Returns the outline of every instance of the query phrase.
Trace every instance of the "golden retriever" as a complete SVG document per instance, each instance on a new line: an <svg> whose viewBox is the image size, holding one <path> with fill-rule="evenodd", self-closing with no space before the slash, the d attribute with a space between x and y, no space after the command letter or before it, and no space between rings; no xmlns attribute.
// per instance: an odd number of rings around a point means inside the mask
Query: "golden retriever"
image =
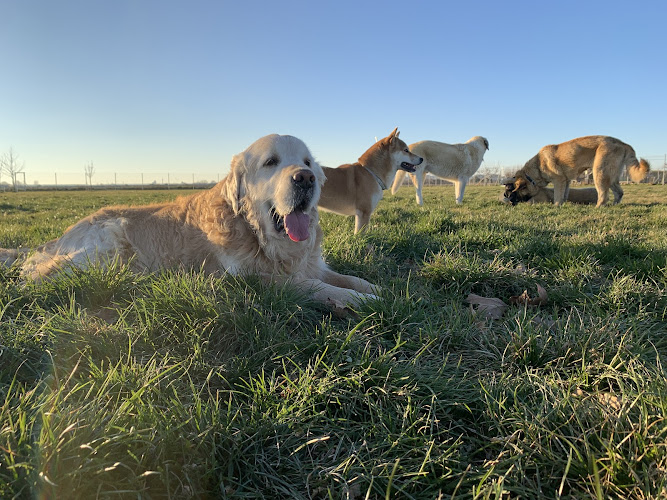
<svg viewBox="0 0 667 500"><path fill-rule="evenodd" d="M115 258L128 263L137 271L152 271L165 268L191 268L211 273L224 272L244 275L253 274L281 282L290 281L319 301L347 305L374 297L375 287L363 279L336 273L325 264L321 255L322 232L319 223L317 204L325 176L303 141L291 136L273 134L261 138L232 159L230 174L212 188L172 202L136 207L123 206L104 208L74 224L60 237L31 251L0 249L0 260L9 265L19 257L27 257L21 264L21 274L38 281L64 269L84 268L94 262L105 265Z"/></svg>

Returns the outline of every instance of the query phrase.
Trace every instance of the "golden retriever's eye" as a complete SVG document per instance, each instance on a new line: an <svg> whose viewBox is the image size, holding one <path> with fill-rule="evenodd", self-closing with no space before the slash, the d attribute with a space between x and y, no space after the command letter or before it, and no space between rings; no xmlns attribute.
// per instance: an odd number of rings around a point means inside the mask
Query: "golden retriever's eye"
<svg viewBox="0 0 667 500"><path fill-rule="evenodd" d="M265 167L269 167L278 165L279 161L279 158L275 156L273 156L271 157L265 161L264 165Z"/></svg>
<svg viewBox="0 0 667 500"><path fill-rule="evenodd" d="M309 167L311 166L311 163L309 159L304 159L304 164Z"/></svg>

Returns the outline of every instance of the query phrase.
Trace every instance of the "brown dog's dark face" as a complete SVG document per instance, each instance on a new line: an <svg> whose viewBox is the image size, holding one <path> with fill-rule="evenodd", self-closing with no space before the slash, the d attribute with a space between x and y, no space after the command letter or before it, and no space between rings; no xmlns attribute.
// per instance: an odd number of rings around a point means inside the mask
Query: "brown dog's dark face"
<svg viewBox="0 0 667 500"><path fill-rule="evenodd" d="M532 192L530 183L522 177L516 177L510 182L505 183L505 189L504 198L510 202L514 206L522 202L528 202L536 194Z"/></svg>

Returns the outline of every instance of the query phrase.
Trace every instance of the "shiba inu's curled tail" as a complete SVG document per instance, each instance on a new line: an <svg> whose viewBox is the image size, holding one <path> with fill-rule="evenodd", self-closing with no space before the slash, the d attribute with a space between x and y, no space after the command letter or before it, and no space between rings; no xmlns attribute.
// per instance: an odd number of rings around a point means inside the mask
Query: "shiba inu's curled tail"
<svg viewBox="0 0 667 500"><path fill-rule="evenodd" d="M635 162L627 166L627 170L630 177L633 182L638 183L642 181L646 177L650 170L650 165L645 159L641 158L638 162L635 158Z"/></svg>
<svg viewBox="0 0 667 500"><path fill-rule="evenodd" d="M391 195L395 194L398 189L399 189L403 182L406 171L402 170L399 169L396 173L391 189Z"/></svg>

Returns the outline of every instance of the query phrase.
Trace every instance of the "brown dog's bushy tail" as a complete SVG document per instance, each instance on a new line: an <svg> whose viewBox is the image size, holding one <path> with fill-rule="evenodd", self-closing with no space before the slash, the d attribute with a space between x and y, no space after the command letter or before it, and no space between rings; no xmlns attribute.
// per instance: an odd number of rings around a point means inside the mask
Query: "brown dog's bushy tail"
<svg viewBox="0 0 667 500"><path fill-rule="evenodd" d="M402 170L398 170L396 173L391 189L391 195L395 194L398 189L399 189L403 182L406 171Z"/></svg>
<svg viewBox="0 0 667 500"><path fill-rule="evenodd" d="M630 177L633 182L638 183L642 181L646 177L650 170L650 164L643 158L638 161L637 160L632 164L628 165L627 170Z"/></svg>

